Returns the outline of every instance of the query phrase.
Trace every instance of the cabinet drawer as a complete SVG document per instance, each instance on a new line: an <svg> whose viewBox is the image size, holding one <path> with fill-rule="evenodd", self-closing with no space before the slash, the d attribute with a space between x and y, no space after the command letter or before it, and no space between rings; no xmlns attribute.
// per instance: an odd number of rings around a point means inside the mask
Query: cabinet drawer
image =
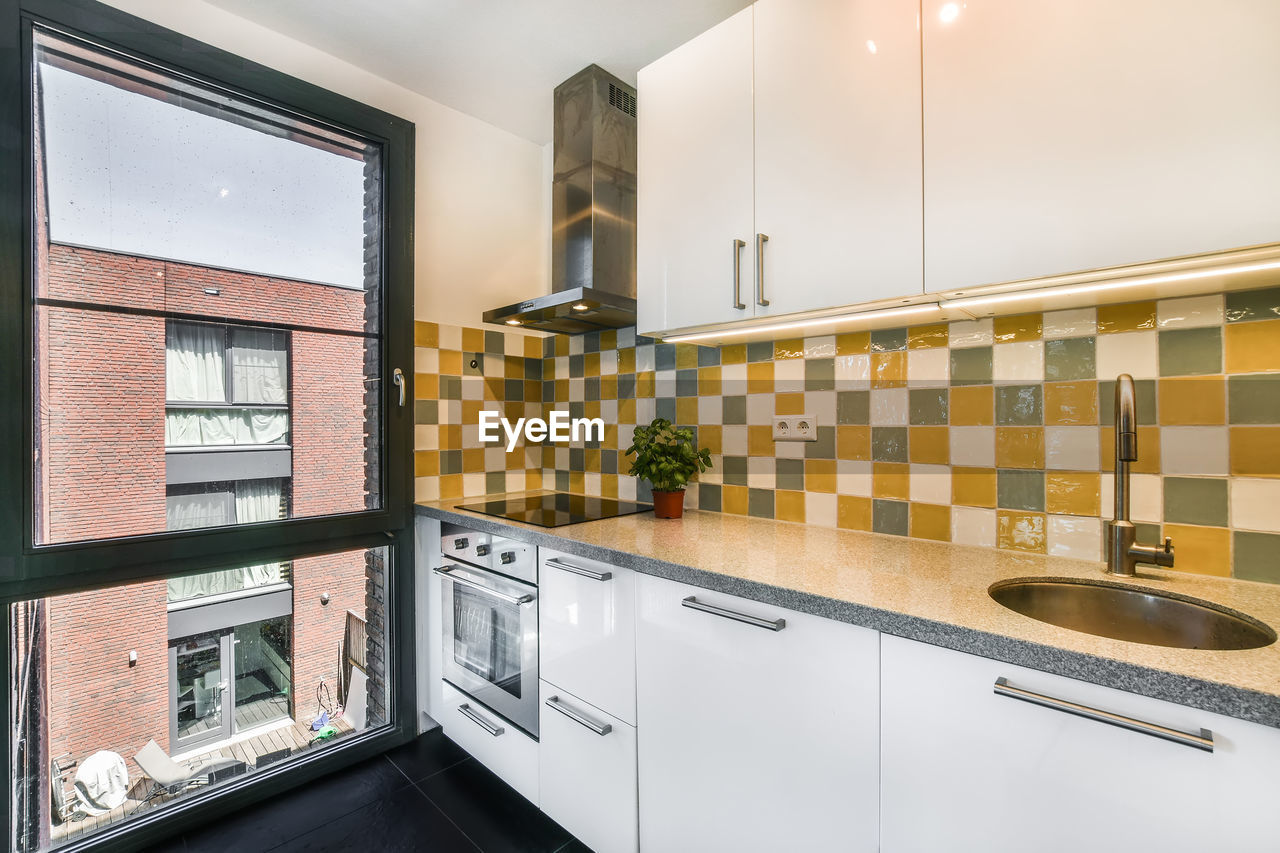
<svg viewBox="0 0 1280 853"><path fill-rule="evenodd" d="M541 561L539 594L540 646L541 678L634 726L635 722L635 685L634 572L611 565L542 548L540 552Z"/></svg>
<svg viewBox="0 0 1280 853"><path fill-rule="evenodd" d="M637 745L635 728L545 681L541 689L542 704L539 723L541 735L540 792L542 810L596 853L623 853L638 849L636 751Z"/></svg>
<svg viewBox="0 0 1280 853"><path fill-rule="evenodd" d="M539 801L539 744L510 723L445 682L441 682L443 696L440 722L445 733L473 757L496 774L519 793L536 805Z"/></svg>

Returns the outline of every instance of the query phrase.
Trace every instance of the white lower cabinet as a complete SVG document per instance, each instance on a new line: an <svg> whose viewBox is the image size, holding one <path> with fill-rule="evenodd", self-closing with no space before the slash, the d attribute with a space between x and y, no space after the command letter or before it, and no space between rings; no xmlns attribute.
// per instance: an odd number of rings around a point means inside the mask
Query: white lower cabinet
<svg viewBox="0 0 1280 853"><path fill-rule="evenodd" d="M519 793L535 805L539 803L539 743L504 719L447 683L441 681L442 695L440 723L446 735L482 764L491 770Z"/></svg>
<svg viewBox="0 0 1280 853"><path fill-rule="evenodd" d="M597 853L623 853L638 849L637 780L637 729L544 681L541 686L540 737L540 808L549 816Z"/></svg>
<svg viewBox="0 0 1280 853"><path fill-rule="evenodd" d="M639 732L640 847L647 851L874 851L877 846L878 798L878 634L874 631L643 575L637 577L637 713Z"/></svg>
<svg viewBox="0 0 1280 853"><path fill-rule="evenodd" d="M882 730L881 849L887 853L923 851L1185 851L1274 849L1280 841L1280 786L1280 730L887 635L882 638ZM1001 677L1009 687L1190 733L1212 731L1213 753L995 693L994 686Z"/></svg>

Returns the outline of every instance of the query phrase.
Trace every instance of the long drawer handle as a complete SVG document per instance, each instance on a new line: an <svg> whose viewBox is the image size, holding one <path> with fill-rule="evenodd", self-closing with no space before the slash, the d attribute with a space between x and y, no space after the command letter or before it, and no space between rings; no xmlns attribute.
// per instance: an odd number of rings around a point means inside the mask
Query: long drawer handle
<svg viewBox="0 0 1280 853"><path fill-rule="evenodd" d="M456 568L447 566L433 569L435 573L450 580L482 591L491 596L511 605L520 606L533 601L535 596L528 594L517 596L512 596L493 589L483 584L455 574Z"/></svg>
<svg viewBox="0 0 1280 853"><path fill-rule="evenodd" d="M995 680L994 691L998 695L1005 696L1125 729L1163 739L1208 752L1214 752L1213 732L1202 728L1198 735L1082 705L1066 700L1037 693L1010 685L1005 677L1000 677Z"/></svg>
<svg viewBox="0 0 1280 853"><path fill-rule="evenodd" d="M768 235L761 233L756 234L756 258L757 292L756 301L759 306L766 307L770 305L770 301L766 298L765 293L764 245L769 239Z"/></svg>
<svg viewBox="0 0 1280 853"><path fill-rule="evenodd" d="M741 301L741 254L746 245L745 241L734 238L733 243L733 298L732 307L739 310L747 308L746 304Z"/></svg>
<svg viewBox="0 0 1280 853"><path fill-rule="evenodd" d="M696 596L690 596L682 600L682 606L703 612L719 616L776 632L782 630L786 625L785 619L781 618L770 620L712 605L697 601Z"/></svg>
<svg viewBox="0 0 1280 853"><path fill-rule="evenodd" d="M468 704L465 703L458 706L458 711L463 715L477 724L489 734L494 737L501 736L505 731L504 727L496 725L485 719L472 709Z"/></svg>
<svg viewBox="0 0 1280 853"><path fill-rule="evenodd" d="M557 558L549 558L545 561L547 565L578 575L598 581L607 581L613 578L612 572L606 571L597 571L567 563L562 561Z"/></svg>
<svg viewBox="0 0 1280 853"><path fill-rule="evenodd" d="M605 723L599 723L582 714L562 703L558 696L552 696L546 700L545 704L598 735L603 736L609 734L612 730L611 724Z"/></svg>

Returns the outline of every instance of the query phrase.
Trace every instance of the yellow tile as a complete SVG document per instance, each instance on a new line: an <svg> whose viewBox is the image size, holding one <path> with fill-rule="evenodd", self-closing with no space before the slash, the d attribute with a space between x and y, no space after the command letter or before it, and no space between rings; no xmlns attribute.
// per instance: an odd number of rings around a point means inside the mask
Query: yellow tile
<svg viewBox="0 0 1280 853"><path fill-rule="evenodd" d="M874 497L907 500L910 492L909 481L909 465L902 463L893 463L875 462L873 466L872 492Z"/></svg>
<svg viewBox="0 0 1280 853"><path fill-rule="evenodd" d="M462 429L461 424L443 424L440 428L440 448L443 450L450 450L461 449L462 445Z"/></svg>
<svg viewBox="0 0 1280 853"><path fill-rule="evenodd" d="M774 393L774 367L772 362L758 362L747 365L748 377L747 383L748 393L752 394L763 393Z"/></svg>
<svg viewBox="0 0 1280 853"><path fill-rule="evenodd" d="M1036 553L1045 553L1047 540L1046 531L1046 518L1045 514L1017 511L999 510L997 514L997 548Z"/></svg>
<svg viewBox="0 0 1280 853"><path fill-rule="evenodd" d="M483 378L484 394L485 401L499 401L505 399L505 380L500 377L487 377Z"/></svg>
<svg viewBox="0 0 1280 853"><path fill-rule="evenodd" d="M601 332L600 339L600 347L601 351L615 350L617 347L617 330L610 329Z"/></svg>
<svg viewBox="0 0 1280 853"><path fill-rule="evenodd" d="M530 491L537 491L543 488L542 482L543 478L541 469L527 469L525 479L526 489Z"/></svg>
<svg viewBox="0 0 1280 853"><path fill-rule="evenodd" d="M518 379L523 380L525 372L525 363L523 357L507 356L503 356L504 378L511 379Z"/></svg>
<svg viewBox="0 0 1280 853"><path fill-rule="evenodd" d="M805 493L801 491L780 490L775 492L775 516L776 520L802 523L805 522Z"/></svg>
<svg viewBox="0 0 1280 853"><path fill-rule="evenodd" d="M523 336L523 354L525 358L534 358L541 359L543 355L543 346L542 339L538 337L528 336Z"/></svg>
<svg viewBox="0 0 1280 853"><path fill-rule="evenodd" d="M960 426L988 426L994 424L994 399L992 386L964 386L951 388L949 396L949 420L951 425Z"/></svg>
<svg viewBox="0 0 1280 853"><path fill-rule="evenodd" d="M486 470L485 457L485 453L483 448L467 448L462 451L462 457L463 473L482 473Z"/></svg>
<svg viewBox="0 0 1280 853"><path fill-rule="evenodd" d="M774 342L774 360L804 358L804 343L802 338L779 340Z"/></svg>
<svg viewBox="0 0 1280 853"><path fill-rule="evenodd" d="M676 365L677 369L694 369L698 367L698 347L694 344L682 343L676 345Z"/></svg>
<svg viewBox="0 0 1280 853"><path fill-rule="evenodd" d="M439 351L439 371L440 375L453 376L461 376L463 361L461 351L445 350Z"/></svg>
<svg viewBox="0 0 1280 853"><path fill-rule="evenodd" d="M733 344L721 347L721 364L737 364L746 363L746 344Z"/></svg>
<svg viewBox="0 0 1280 853"><path fill-rule="evenodd" d="M600 395L602 400L617 400L617 375L607 375L600 377Z"/></svg>
<svg viewBox="0 0 1280 853"><path fill-rule="evenodd" d="M519 446L515 450L505 454L505 469L510 470L524 469L525 463L523 448Z"/></svg>
<svg viewBox="0 0 1280 853"><path fill-rule="evenodd" d="M815 492L836 493L836 460L809 459L805 461L804 469L805 473L805 490Z"/></svg>
<svg viewBox="0 0 1280 853"><path fill-rule="evenodd" d="M419 451L414 454L415 472L415 477L428 476L435 476L439 474L439 451L431 450L429 451Z"/></svg>
<svg viewBox="0 0 1280 853"><path fill-rule="evenodd" d="M554 402L568 403L569 398L569 382L568 378L558 378L554 383ZM651 386L652 384L652 374L649 374ZM652 389L649 395L652 396Z"/></svg>
<svg viewBox="0 0 1280 853"><path fill-rule="evenodd" d="M1160 425L1221 425L1226 423L1226 380L1220 376L1204 376L1206 377L1161 378L1158 384L1158 412Z"/></svg>
<svg viewBox="0 0 1280 853"><path fill-rule="evenodd" d="M524 403L521 401L506 401L502 403L503 415L513 422L519 418L524 417Z"/></svg>
<svg viewBox="0 0 1280 853"><path fill-rule="evenodd" d="M569 335L556 335L554 338L554 353L556 357L569 356Z"/></svg>
<svg viewBox="0 0 1280 853"><path fill-rule="evenodd" d="M792 415L805 414L804 408L805 400L803 393L779 393L775 395L775 415Z"/></svg>
<svg viewBox="0 0 1280 853"><path fill-rule="evenodd" d="M1099 334L1117 333L1156 329L1156 301L1145 301L1114 305L1102 305L1097 308L1097 330Z"/></svg>
<svg viewBox="0 0 1280 853"><path fill-rule="evenodd" d="M1093 381L1076 381L1074 382L1053 382L1044 384L1044 418L1046 425L1092 425L1098 423L1097 383Z"/></svg>
<svg viewBox="0 0 1280 853"><path fill-rule="evenodd" d="M1161 444L1159 426L1139 426L1137 430L1138 436L1138 460L1131 464L1131 472L1136 473L1161 474ZM1104 425L1100 430L1100 470L1106 472L1114 471L1115 449L1114 427Z"/></svg>
<svg viewBox="0 0 1280 853"><path fill-rule="evenodd" d="M1044 433L1043 427L996 427L996 464L998 468L1043 469L1045 462Z"/></svg>
<svg viewBox="0 0 1280 853"><path fill-rule="evenodd" d="M951 540L951 506L917 503L912 502L909 507L910 519L910 537L928 539L947 542Z"/></svg>
<svg viewBox="0 0 1280 853"><path fill-rule="evenodd" d="M1271 372L1280 370L1280 319L1254 322L1234 323L1225 326L1224 333L1225 362L1227 373Z"/></svg>
<svg viewBox="0 0 1280 853"><path fill-rule="evenodd" d="M438 347L438 341L439 329L438 324L431 322L416 321L414 325L414 336L415 346L433 348Z"/></svg>
<svg viewBox="0 0 1280 853"><path fill-rule="evenodd" d="M427 400L438 399L438 376L435 374L429 374L417 373L414 378L414 398L417 400Z"/></svg>
<svg viewBox="0 0 1280 853"><path fill-rule="evenodd" d="M716 366L698 368L698 396L718 396L722 394L722 388L721 367Z"/></svg>
<svg viewBox="0 0 1280 853"><path fill-rule="evenodd" d="M844 529L863 531L869 531L872 527L872 503L871 498L841 495L837 499L837 527Z"/></svg>
<svg viewBox="0 0 1280 853"><path fill-rule="evenodd" d="M996 478L996 470L988 468L956 467L952 469L952 502L957 505L995 508L997 495Z"/></svg>
<svg viewBox="0 0 1280 853"><path fill-rule="evenodd" d="M483 401L473 400L463 400L461 408L462 424L474 424L478 423L479 413L482 409L491 409L491 406L486 406Z"/></svg>
<svg viewBox="0 0 1280 853"><path fill-rule="evenodd" d="M1162 533L1173 540L1177 555L1177 570L1223 577L1231 577L1231 534L1227 528L1205 527L1165 523Z"/></svg>
<svg viewBox="0 0 1280 853"><path fill-rule="evenodd" d="M949 464L950 439L948 426L921 426L919 427L910 427L908 443L910 461L914 463L927 464Z"/></svg>
<svg viewBox="0 0 1280 853"><path fill-rule="evenodd" d="M484 353L484 330L480 329L463 327L462 332L462 348L464 352L475 353Z"/></svg>
<svg viewBox="0 0 1280 853"><path fill-rule="evenodd" d="M1280 477L1280 427L1268 426L1243 426L1230 428L1230 465L1232 475L1267 477Z"/></svg>
<svg viewBox="0 0 1280 853"><path fill-rule="evenodd" d="M618 438L619 437L617 424L612 424L606 422L602 446L606 449L615 449L619 449Z"/></svg>
<svg viewBox="0 0 1280 853"><path fill-rule="evenodd" d="M949 345L949 324L944 323L912 327L908 329L908 349L918 349L945 347Z"/></svg>
<svg viewBox="0 0 1280 853"><path fill-rule="evenodd" d="M588 418L597 418L601 417L601 408L600 401L584 401L584 416Z"/></svg>
<svg viewBox="0 0 1280 853"><path fill-rule="evenodd" d="M746 515L748 507L748 488L744 486L723 485L722 490L722 511L727 514Z"/></svg>
<svg viewBox="0 0 1280 853"><path fill-rule="evenodd" d="M871 357L871 388L885 388L902 387L906 385L907 377L907 351L875 352Z"/></svg>
<svg viewBox="0 0 1280 853"><path fill-rule="evenodd" d="M677 399L676 404L676 414L677 424L682 426L695 425L698 423L698 397L682 397Z"/></svg>
<svg viewBox="0 0 1280 853"><path fill-rule="evenodd" d="M619 476L615 474L601 474L601 497L617 499L619 492Z"/></svg>
<svg viewBox="0 0 1280 853"><path fill-rule="evenodd" d="M651 371L646 371L636 374L636 390L635 394L637 398L650 398L654 396L655 392L655 374ZM557 399L559 399L559 392L557 388Z"/></svg>
<svg viewBox="0 0 1280 853"><path fill-rule="evenodd" d="M459 498L462 496L463 479L461 474L451 474L440 476L440 496L442 500L449 500Z"/></svg>
<svg viewBox="0 0 1280 853"><path fill-rule="evenodd" d="M584 353L584 377L596 377L600 375L600 352Z"/></svg>
<svg viewBox="0 0 1280 853"><path fill-rule="evenodd" d="M524 380L524 400L528 402L539 402L542 398L542 384L537 380Z"/></svg>
<svg viewBox="0 0 1280 853"><path fill-rule="evenodd" d="M837 356L865 354L870 350L870 332L856 332L838 335L836 338Z"/></svg>
<svg viewBox="0 0 1280 853"><path fill-rule="evenodd" d="M555 462L554 447L550 445L547 445L543 447L541 455L541 466L549 469L555 467Z"/></svg>
<svg viewBox="0 0 1280 853"><path fill-rule="evenodd" d="M1072 515L1096 517L1100 515L1100 474L1091 472L1048 471L1046 475L1046 510L1049 514Z"/></svg>
<svg viewBox="0 0 1280 853"><path fill-rule="evenodd" d="M628 347L618 351L618 374L634 373L636 369L636 357L634 348Z"/></svg>
<svg viewBox="0 0 1280 853"><path fill-rule="evenodd" d="M636 410L636 398L626 398L618 401L618 418L620 424L635 424Z"/></svg>
<svg viewBox="0 0 1280 853"><path fill-rule="evenodd" d="M775 452L771 426L767 425L748 425L748 456L773 456Z"/></svg>
<svg viewBox="0 0 1280 853"><path fill-rule="evenodd" d="M600 449L588 447L584 449L584 467L586 471L596 472L600 472Z"/></svg>
<svg viewBox="0 0 1280 853"><path fill-rule="evenodd" d="M998 343L1016 342L1038 340L1042 338L1043 316L1039 313L1028 313L1019 315L996 317L993 322L993 329L994 341Z"/></svg>
<svg viewBox="0 0 1280 853"><path fill-rule="evenodd" d="M837 458L843 460L870 460L870 444L871 430L869 426L859 426L839 425L837 429Z"/></svg>
<svg viewBox="0 0 1280 853"><path fill-rule="evenodd" d="M585 484L585 479L584 472L576 471L570 471L570 492L580 494L584 492Z"/></svg>
<svg viewBox="0 0 1280 853"><path fill-rule="evenodd" d="M709 449L711 454L718 455L722 453L722 427L719 425L700 425L697 434L699 446Z"/></svg>

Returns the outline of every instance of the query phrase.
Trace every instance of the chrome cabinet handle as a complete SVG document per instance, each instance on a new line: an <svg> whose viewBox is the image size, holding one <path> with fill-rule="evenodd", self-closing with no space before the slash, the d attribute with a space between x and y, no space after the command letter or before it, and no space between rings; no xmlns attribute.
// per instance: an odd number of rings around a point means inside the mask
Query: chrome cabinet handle
<svg viewBox="0 0 1280 853"><path fill-rule="evenodd" d="M741 301L740 291L741 277L741 250L746 247L746 242L735 238L733 241L733 300L732 307L735 309L744 309L748 306Z"/></svg>
<svg viewBox="0 0 1280 853"><path fill-rule="evenodd" d="M562 561L557 558L550 558L546 560L546 565L556 568L597 581L607 581L613 578L612 572L606 571L597 571L586 568L573 565Z"/></svg>
<svg viewBox="0 0 1280 853"><path fill-rule="evenodd" d="M465 703L458 706L458 711L464 716L473 721L493 737L501 736L505 731L504 727L496 725L485 719L473 710L468 704Z"/></svg>
<svg viewBox="0 0 1280 853"><path fill-rule="evenodd" d="M404 407L406 399L406 382L404 374L400 368L393 369L393 382L398 388L398 403L399 407Z"/></svg>
<svg viewBox="0 0 1280 853"><path fill-rule="evenodd" d="M531 602L535 599L531 593L519 596L512 596L493 589L483 584L469 579L463 576L454 574L456 567L447 566L433 569L435 573L454 582L480 590L491 596L511 605L520 606Z"/></svg>
<svg viewBox="0 0 1280 853"><path fill-rule="evenodd" d="M786 625L785 619L781 618L770 620L746 614L697 601L696 596L690 596L682 600L682 606L710 614L719 616L776 632L782 630Z"/></svg>
<svg viewBox="0 0 1280 853"><path fill-rule="evenodd" d="M605 723L599 723L582 714L562 703L558 696L552 696L546 700L545 704L598 735L603 736L609 734L612 730L611 724Z"/></svg>
<svg viewBox="0 0 1280 853"><path fill-rule="evenodd" d="M769 240L768 235L761 233L756 234L756 262L757 296L756 301L759 306L766 307L771 304L765 296L764 248L764 244Z"/></svg>
<svg viewBox="0 0 1280 853"><path fill-rule="evenodd" d="M994 692L998 695L1015 699L1140 733L1145 734L1209 752L1214 752L1213 732L1202 728L1198 734L1190 733L1113 713L1023 689L1009 684L1006 678L1000 677L994 682Z"/></svg>

